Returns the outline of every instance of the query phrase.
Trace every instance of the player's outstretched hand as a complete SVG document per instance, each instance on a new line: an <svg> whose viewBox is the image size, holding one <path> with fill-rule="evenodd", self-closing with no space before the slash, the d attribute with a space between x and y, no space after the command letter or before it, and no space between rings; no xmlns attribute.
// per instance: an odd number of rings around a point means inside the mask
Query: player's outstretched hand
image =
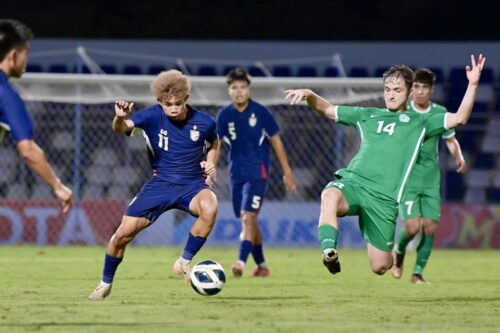
<svg viewBox="0 0 500 333"><path fill-rule="evenodd" d="M68 212L72 205L73 204L72 199L73 199L72 192L68 187L61 183L59 185L54 188L54 193L59 200L61 201L63 214L64 213Z"/></svg>
<svg viewBox="0 0 500 333"><path fill-rule="evenodd" d="M133 102L130 102L122 100L118 100L116 101L115 102L115 115L118 117L124 118L125 117L132 112L134 104Z"/></svg>
<svg viewBox="0 0 500 333"><path fill-rule="evenodd" d="M467 166L464 158L462 157L458 157L455 159L455 163L457 167L456 172L460 174L462 174L466 172L467 170Z"/></svg>
<svg viewBox="0 0 500 333"><path fill-rule="evenodd" d="M486 59L482 54L480 54L477 60L477 64L474 55L471 54L471 66L466 66L466 74L469 81L469 84L478 84L480 79L482 69L483 69Z"/></svg>
<svg viewBox="0 0 500 333"><path fill-rule="evenodd" d="M307 99L313 92L309 89L293 89L291 90L286 90L284 93L286 94L285 99L290 99L290 104L293 105L300 103L302 101Z"/></svg>
<svg viewBox="0 0 500 333"><path fill-rule="evenodd" d="M288 171L290 172L285 172L283 176L283 180L285 185L286 190L295 192L297 191L297 187L296 183L295 178L292 171Z"/></svg>

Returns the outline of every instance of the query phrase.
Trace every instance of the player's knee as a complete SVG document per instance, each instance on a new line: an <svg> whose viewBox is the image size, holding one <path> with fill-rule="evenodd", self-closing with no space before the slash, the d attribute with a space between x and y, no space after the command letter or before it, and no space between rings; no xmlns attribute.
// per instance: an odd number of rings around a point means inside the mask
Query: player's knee
<svg viewBox="0 0 500 333"><path fill-rule="evenodd" d="M133 236L124 233L119 230L117 230L117 231L113 236L111 240L112 245L116 248L124 248L133 238Z"/></svg>
<svg viewBox="0 0 500 333"><path fill-rule="evenodd" d="M206 220L213 223L215 221L216 217L218 211L216 201L214 200L203 200L200 204L200 217L201 217Z"/></svg>
<svg viewBox="0 0 500 333"><path fill-rule="evenodd" d="M408 219L410 220L406 220L404 225L406 234L409 236L415 236L420 230L420 223L418 219Z"/></svg>
<svg viewBox="0 0 500 333"><path fill-rule="evenodd" d="M246 212L241 215L241 219L243 226L243 227L248 228L254 228L252 227L256 225L256 215L253 213Z"/></svg>
<svg viewBox="0 0 500 333"><path fill-rule="evenodd" d="M423 230L425 235L429 236L434 235L435 231L437 227L437 223L431 220L427 219L423 221Z"/></svg>
<svg viewBox="0 0 500 333"><path fill-rule="evenodd" d="M388 270L392 267L393 262L392 261L392 257L389 252L386 254L380 254L376 256L371 256L369 262L370 260L370 266L373 272L378 275L383 275Z"/></svg>
<svg viewBox="0 0 500 333"><path fill-rule="evenodd" d="M391 263L387 262L378 262L376 263L372 263L371 266L372 272L378 275L383 275L389 270L392 265L392 261Z"/></svg>
<svg viewBox="0 0 500 333"><path fill-rule="evenodd" d="M372 267L372 270L375 274L380 275L384 275L388 269L384 267Z"/></svg>

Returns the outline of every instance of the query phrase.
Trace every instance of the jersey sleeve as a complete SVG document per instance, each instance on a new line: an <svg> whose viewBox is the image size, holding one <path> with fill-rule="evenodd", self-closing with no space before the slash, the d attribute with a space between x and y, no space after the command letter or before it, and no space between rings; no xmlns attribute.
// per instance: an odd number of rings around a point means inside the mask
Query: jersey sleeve
<svg viewBox="0 0 500 333"><path fill-rule="evenodd" d="M12 94L5 94L3 99L4 119L9 127L13 138L17 142L26 139L33 139L34 128L32 120L26 108L24 103L20 97L16 92Z"/></svg>
<svg viewBox="0 0 500 333"><path fill-rule="evenodd" d="M442 135L440 136L444 139L446 139L454 137L456 133L455 130L456 129L452 129L444 131Z"/></svg>
<svg viewBox="0 0 500 333"><path fill-rule="evenodd" d="M446 113L441 113L424 118L424 126L426 129L426 136L429 137L435 136L443 133L447 130L445 123L446 117Z"/></svg>
<svg viewBox="0 0 500 333"><path fill-rule="evenodd" d="M336 121L340 123L341 124L353 127L356 127L356 122L360 120L363 108L359 107L343 106L338 106L337 108Z"/></svg>
<svg viewBox="0 0 500 333"><path fill-rule="evenodd" d="M271 113L267 108L263 108L263 126L268 136L271 137L277 134L280 130L279 126L277 122Z"/></svg>
<svg viewBox="0 0 500 333"><path fill-rule="evenodd" d="M444 131L441 135L441 136L443 139L447 139L455 136L455 129L451 129ZM441 111L444 113L448 112L447 108L443 106L441 106Z"/></svg>
<svg viewBox="0 0 500 333"><path fill-rule="evenodd" d="M132 114L128 119L134 122L134 127L143 129L144 131L148 127L150 123L151 113L146 111L147 110L142 110Z"/></svg>

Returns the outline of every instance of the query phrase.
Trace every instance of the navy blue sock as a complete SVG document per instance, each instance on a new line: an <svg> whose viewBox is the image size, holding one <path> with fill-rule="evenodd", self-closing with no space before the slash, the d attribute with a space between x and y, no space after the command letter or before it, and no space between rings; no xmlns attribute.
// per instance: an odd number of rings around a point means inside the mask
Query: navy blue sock
<svg viewBox="0 0 500 333"><path fill-rule="evenodd" d="M240 242L240 246L239 259L241 261L245 264L249 255L252 250L253 246L252 242L248 240L244 240Z"/></svg>
<svg viewBox="0 0 500 333"><path fill-rule="evenodd" d="M253 246L252 253L254 260L257 265L259 265L265 262L264 256L263 253L263 248L262 244L258 244Z"/></svg>
<svg viewBox="0 0 500 333"><path fill-rule="evenodd" d="M106 253L104 264L102 281L110 284L113 282L114 276L118 266L122 261L124 257L114 257L107 254Z"/></svg>
<svg viewBox="0 0 500 333"><path fill-rule="evenodd" d="M185 246L182 258L190 261L196 254L199 251L206 241L205 237L194 236L190 233L189 232L189 237L187 242Z"/></svg>

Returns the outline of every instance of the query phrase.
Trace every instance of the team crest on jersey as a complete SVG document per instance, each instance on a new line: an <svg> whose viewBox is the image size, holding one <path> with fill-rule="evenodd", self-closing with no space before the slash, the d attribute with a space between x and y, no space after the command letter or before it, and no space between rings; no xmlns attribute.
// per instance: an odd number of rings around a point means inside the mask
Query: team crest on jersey
<svg viewBox="0 0 500 333"><path fill-rule="evenodd" d="M254 113L252 113L250 118L249 119L249 125L252 127L256 126L257 122L257 119Z"/></svg>
<svg viewBox="0 0 500 333"><path fill-rule="evenodd" d="M192 141L197 141L199 139L200 133L197 128L197 125L194 125L192 130L190 130L190 137Z"/></svg>
<svg viewBox="0 0 500 333"><path fill-rule="evenodd" d="M410 117L409 116L405 114L401 114L399 117L400 122L408 123L410 121Z"/></svg>

